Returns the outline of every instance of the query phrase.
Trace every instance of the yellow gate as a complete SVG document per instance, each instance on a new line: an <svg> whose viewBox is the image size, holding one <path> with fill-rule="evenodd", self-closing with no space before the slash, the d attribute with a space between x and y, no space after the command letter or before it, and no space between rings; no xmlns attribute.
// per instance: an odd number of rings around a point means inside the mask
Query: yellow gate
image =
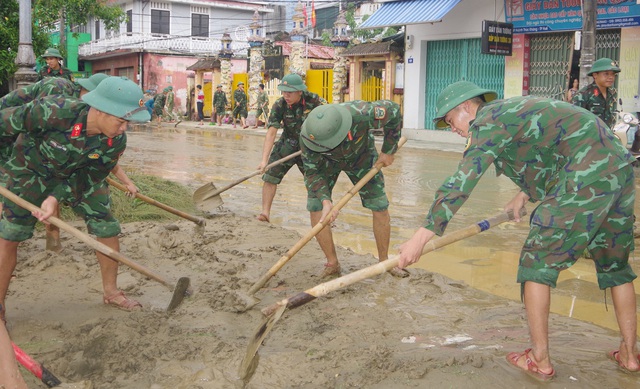
<svg viewBox="0 0 640 389"><path fill-rule="evenodd" d="M332 103L333 72L333 69L324 69L320 70L307 70L306 77L306 84L309 91L317 94L321 97L325 99L328 103Z"/></svg>
<svg viewBox="0 0 640 389"><path fill-rule="evenodd" d="M373 76L369 76L362 84L362 100L371 102L382 99L382 78L377 77Z"/></svg>
<svg viewBox="0 0 640 389"><path fill-rule="evenodd" d="M204 84L202 89L204 93L204 103L203 112L205 117L211 117L212 111L213 111L212 106L213 91L212 90L212 82L209 82Z"/></svg>

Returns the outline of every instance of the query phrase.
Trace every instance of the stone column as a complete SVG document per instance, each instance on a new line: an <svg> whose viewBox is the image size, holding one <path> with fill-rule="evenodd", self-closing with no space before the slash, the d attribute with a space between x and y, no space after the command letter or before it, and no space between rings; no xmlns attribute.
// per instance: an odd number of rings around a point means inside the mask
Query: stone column
<svg viewBox="0 0 640 389"><path fill-rule="evenodd" d="M232 40L229 33L225 32L221 40L222 44L222 48L220 51L218 56L220 60L220 84L222 84L222 90L226 95L229 102L231 101L232 85L231 66L232 68L231 59L233 56L233 52L231 48L231 44ZM212 85L212 95L216 89L216 85Z"/></svg>
<svg viewBox="0 0 640 389"><path fill-rule="evenodd" d="M19 42L17 54L15 62L19 69L13 74L17 82L17 87L22 87L34 83L37 78L37 74L33 69L35 65L35 57L32 44L32 29L31 4L31 0L19 0Z"/></svg>
<svg viewBox="0 0 640 389"><path fill-rule="evenodd" d="M343 98L342 90L346 85L348 70L348 62L347 58L341 56L350 42L350 39L347 35L347 24L344 12L341 12L334 24L333 34L331 41L334 46L334 54L336 59L334 63L333 72L333 79L332 98L333 103L341 103Z"/></svg>
<svg viewBox="0 0 640 389"><path fill-rule="evenodd" d="M262 53L262 49L264 42L264 37L262 37L261 25L259 21L260 14L256 11L254 13L253 20L250 26L250 34L248 38L248 43L250 47L250 66L248 74L249 80L248 92L249 94L249 106L250 110L257 110L257 97L259 89L259 84L263 82L262 72L264 63L264 59ZM255 112L253 112L254 121L255 119ZM254 125L255 123L250 124Z"/></svg>
<svg viewBox="0 0 640 389"><path fill-rule="evenodd" d="M292 45L289 60L289 72L297 74L301 76L304 81L306 74L305 55L305 43L307 36L307 27L304 25L305 19L302 11L304 6L298 1L295 8L294 14L292 18L294 27L291 31L290 34Z"/></svg>

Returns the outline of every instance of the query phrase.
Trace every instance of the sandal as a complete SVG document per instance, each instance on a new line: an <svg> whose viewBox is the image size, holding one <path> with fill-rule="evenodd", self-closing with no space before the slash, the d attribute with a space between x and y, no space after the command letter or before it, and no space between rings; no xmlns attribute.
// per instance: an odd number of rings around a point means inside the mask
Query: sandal
<svg viewBox="0 0 640 389"><path fill-rule="evenodd" d="M532 349L530 348L521 353L511 352L506 357L507 361L512 365L521 370L532 377L540 381L548 381L552 379L555 375L555 371L552 367L550 372L546 373L540 370L535 362L529 354ZM518 365L518 361L521 357L525 357L526 365L526 369L524 369Z"/></svg>
<svg viewBox="0 0 640 389"><path fill-rule="evenodd" d="M107 297L108 296L103 296L103 300L104 304L108 305L112 305L120 309L129 311L134 310L138 308L142 308L142 305L138 302L125 296L123 291L119 290L118 292L111 296Z"/></svg>
<svg viewBox="0 0 640 389"><path fill-rule="evenodd" d="M255 218L260 221L269 223L270 221L267 215L266 215L262 213Z"/></svg>
<svg viewBox="0 0 640 389"><path fill-rule="evenodd" d="M405 278L410 276L410 273L405 269L400 269L400 268L396 266L388 271L389 274L395 277L400 278Z"/></svg>
<svg viewBox="0 0 640 389"><path fill-rule="evenodd" d="M612 360L617 363L619 368L626 372L633 373L639 372L640 370L640 369L633 370L628 368L620 359L620 352L619 350L615 350L608 353L608 357ZM640 354L638 354L637 357L640 362Z"/></svg>
<svg viewBox="0 0 640 389"><path fill-rule="evenodd" d="M340 276L341 274L341 268L339 264L335 265L331 265L328 263L324 263L324 268L320 276L320 278L325 278L333 276Z"/></svg>

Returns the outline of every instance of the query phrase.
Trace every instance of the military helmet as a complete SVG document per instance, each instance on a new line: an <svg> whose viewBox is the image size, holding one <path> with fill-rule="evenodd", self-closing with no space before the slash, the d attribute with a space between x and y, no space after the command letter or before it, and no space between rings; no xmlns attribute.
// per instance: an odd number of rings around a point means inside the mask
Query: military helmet
<svg viewBox="0 0 640 389"><path fill-rule="evenodd" d="M240 82L236 85L238 86L242 86L240 85L244 86L244 82Z"/></svg>
<svg viewBox="0 0 640 389"><path fill-rule="evenodd" d="M217 87L217 88L221 88L222 86L222 84L218 84Z"/></svg>
<svg viewBox="0 0 640 389"><path fill-rule="evenodd" d="M447 113L465 101L477 97L482 96L484 101L488 102L496 99L498 94L494 91L480 88L474 83L467 81L459 81L448 86L439 94L436 103L436 116L433 120L437 128L446 128L450 126L443 120Z"/></svg>
<svg viewBox="0 0 640 389"><path fill-rule="evenodd" d="M352 117L349 109L339 104L328 104L319 106L312 110L308 115L302 126L301 133L302 140L306 147L315 152L325 152L334 149L344 140L351 128L352 122Z"/></svg>
<svg viewBox="0 0 640 389"><path fill-rule="evenodd" d="M136 83L124 77L108 77L97 86L93 91L89 92L82 96L82 100L95 109L128 121L145 122L150 120L150 115L144 104L142 91Z"/></svg>
<svg viewBox="0 0 640 389"><path fill-rule="evenodd" d="M76 81L80 86L88 91L92 91L93 90L105 79L109 77L109 76L103 73L97 73L85 79L77 79Z"/></svg>
<svg viewBox="0 0 640 389"><path fill-rule="evenodd" d="M298 74L292 73L283 77L280 84L278 85L277 89L281 91L289 92L300 91L306 91L307 87L304 83L301 77Z"/></svg>
<svg viewBox="0 0 640 389"><path fill-rule="evenodd" d="M44 53L41 57L43 58L54 57L61 59L63 59L63 58L58 49L54 48L47 48Z"/></svg>
<svg viewBox="0 0 640 389"><path fill-rule="evenodd" d="M622 70L617 66L616 62L609 58L600 58L593 63L591 70L586 74L590 76L594 73L606 71L612 71L618 73Z"/></svg>

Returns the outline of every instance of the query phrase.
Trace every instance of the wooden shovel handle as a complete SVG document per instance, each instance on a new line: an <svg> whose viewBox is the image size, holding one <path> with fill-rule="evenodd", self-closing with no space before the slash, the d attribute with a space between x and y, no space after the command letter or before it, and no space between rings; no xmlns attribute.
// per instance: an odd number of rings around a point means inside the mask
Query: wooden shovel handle
<svg viewBox="0 0 640 389"><path fill-rule="evenodd" d="M258 170L254 172L236 180L224 187L220 189L215 191L207 196L207 198L213 197L218 195L223 192L257 175L262 173L262 170ZM297 157L301 155L301 150L298 151L280 159L273 162L265 167L265 171L271 168L289 160Z"/></svg>
<svg viewBox="0 0 640 389"><path fill-rule="evenodd" d="M207 223L204 219L191 215L159 202L147 196L143 195L139 193L135 193L135 197L145 202L155 206L178 216L191 221L195 223L200 226L203 226ZM124 192L128 192L128 189L122 184L108 177L107 176L106 180L109 184Z"/></svg>
<svg viewBox="0 0 640 389"><path fill-rule="evenodd" d="M108 246L94 239L58 218L51 215L47 220L52 224L76 237L96 250L142 274L163 284L173 291L174 285L149 269L133 261L128 259L120 253L114 250ZM4 187L0 186L0 193L8 199L23 208L31 212L38 211L43 213L43 210L16 195Z"/></svg>
<svg viewBox="0 0 640 389"><path fill-rule="evenodd" d="M277 310L280 306L285 305L289 308L295 308L326 294L354 283L386 272L398 265L398 255L394 257L357 271L313 287L265 308L262 311L264 315L270 315ZM508 221L514 220L514 216L512 212L504 212L452 233L437 239L432 240L426 244L422 252L423 255L447 245L472 236L487 230L492 227ZM522 217L527 213L523 208L521 214Z"/></svg>
<svg viewBox="0 0 640 389"><path fill-rule="evenodd" d="M266 284L270 278L278 272L285 264L329 223L330 219L328 218L317 224L305 235L286 253L249 289L248 293L251 295L255 293ZM351 198L372 178L379 172L382 167L381 163L377 162L366 175L359 180L332 208L334 211L339 210L346 205ZM405 137L401 137L398 143L398 150L408 141Z"/></svg>

